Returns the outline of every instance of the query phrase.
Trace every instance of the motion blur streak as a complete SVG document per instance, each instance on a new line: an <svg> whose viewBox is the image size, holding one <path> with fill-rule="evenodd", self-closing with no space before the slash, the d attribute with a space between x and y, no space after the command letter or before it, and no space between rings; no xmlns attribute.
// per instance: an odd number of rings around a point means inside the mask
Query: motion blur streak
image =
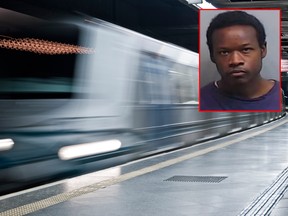
<svg viewBox="0 0 288 216"><path fill-rule="evenodd" d="M96 142L79 144L71 146L67 146L63 147L59 150L58 155L62 160L67 160L82 157L101 153L118 150L121 146L121 142L118 140L108 140L106 141Z"/></svg>
<svg viewBox="0 0 288 216"><path fill-rule="evenodd" d="M12 149L13 145L14 145L14 143L12 139L0 139L0 151L4 151L7 150Z"/></svg>

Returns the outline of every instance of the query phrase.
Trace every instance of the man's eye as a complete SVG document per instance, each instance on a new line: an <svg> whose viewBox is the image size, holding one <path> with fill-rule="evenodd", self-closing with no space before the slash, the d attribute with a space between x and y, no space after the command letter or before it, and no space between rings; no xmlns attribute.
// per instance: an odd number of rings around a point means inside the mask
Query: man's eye
<svg viewBox="0 0 288 216"><path fill-rule="evenodd" d="M230 53L227 51L220 51L219 54L225 56L226 56Z"/></svg>
<svg viewBox="0 0 288 216"><path fill-rule="evenodd" d="M248 53L253 49L249 48L245 48L241 50L243 51L241 52L246 53Z"/></svg>

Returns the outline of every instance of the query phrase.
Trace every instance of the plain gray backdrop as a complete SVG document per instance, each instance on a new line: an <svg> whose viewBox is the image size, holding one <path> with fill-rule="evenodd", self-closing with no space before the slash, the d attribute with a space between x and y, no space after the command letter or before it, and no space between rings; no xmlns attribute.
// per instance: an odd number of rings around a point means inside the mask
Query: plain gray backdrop
<svg viewBox="0 0 288 216"><path fill-rule="evenodd" d="M267 48L267 54L263 61L261 75L267 79L271 79L280 80L280 10L276 9L262 10L250 10L240 9L252 15L253 15L260 20L264 26L266 34ZM227 11L228 10L200 10L200 61L200 87L202 87L210 82L215 81L220 79L219 73L217 71L215 64L211 62L208 47L206 43L206 31L213 17L220 13Z"/></svg>

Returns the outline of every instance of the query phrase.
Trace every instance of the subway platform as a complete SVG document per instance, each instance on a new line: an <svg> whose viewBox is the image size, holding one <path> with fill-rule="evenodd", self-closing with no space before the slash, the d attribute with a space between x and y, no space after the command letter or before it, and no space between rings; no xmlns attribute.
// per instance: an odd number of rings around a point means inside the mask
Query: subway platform
<svg viewBox="0 0 288 216"><path fill-rule="evenodd" d="M146 158L115 167L56 182L0 197L0 216L14 216L18 215L41 216L53 216L57 215L66 216L148 216L152 215L163 216L223 216L258 215L288 216L288 194L287 190L288 180L288 117L284 118L259 127L218 139L206 142L182 149L164 153Z"/></svg>

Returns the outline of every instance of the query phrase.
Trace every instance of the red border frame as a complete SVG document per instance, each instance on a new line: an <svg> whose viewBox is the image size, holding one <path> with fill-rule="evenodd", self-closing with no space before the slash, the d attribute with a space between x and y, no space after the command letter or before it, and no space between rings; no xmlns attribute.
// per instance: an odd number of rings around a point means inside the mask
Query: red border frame
<svg viewBox="0 0 288 216"><path fill-rule="evenodd" d="M281 68L281 61L282 57L281 46L281 40L282 26L281 24L282 12L281 8L218 8L214 9L199 9L198 14L198 27L199 25L198 32L198 41L199 59L198 66L199 64L198 71L198 78L199 76L198 83L198 99L199 103L198 110L200 112L280 112L282 111L281 106L282 108L282 93L281 89L282 85ZM201 22L200 15L201 11L207 11L209 10L220 10L224 11L231 10L244 10L242 11L251 10L275 10L279 11L279 30L280 28L279 37L279 54L280 52L279 59L279 80L280 84L279 93L280 102L279 100L280 107L279 105L280 109L278 110L201 110L200 107L201 101L200 97L201 93L200 94L201 85L200 87L201 79L200 73L201 69L200 61L201 57L201 51L200 47L201 41L200 31L201 27Z"/></svg>

